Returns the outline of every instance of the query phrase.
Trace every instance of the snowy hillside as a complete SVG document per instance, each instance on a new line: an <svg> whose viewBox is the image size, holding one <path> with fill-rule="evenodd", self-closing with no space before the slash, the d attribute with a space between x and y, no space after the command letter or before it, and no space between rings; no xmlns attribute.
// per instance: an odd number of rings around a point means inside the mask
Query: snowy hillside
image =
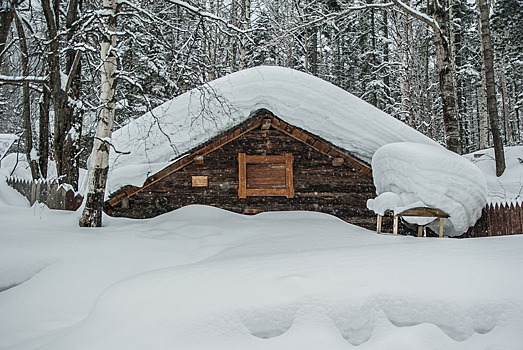
<svg viewBox="0 0 523 350"><path fill-rule="evenodd" d="M201 88L190 91L169 101L113 133L113 140L116 150L131 154L112 154L110 163L109 192L129 184L141 186L148 175L153 174L181 156L190 149L244 120L261 108L267 109L290 124L303 128L351 152L361 159L370 163L373 154L380 146L392 142L407 141L437 145L433 141L387 114L349 93L329 83L311 75L281 67L257 67L231 74L216 80Z"/></svg>

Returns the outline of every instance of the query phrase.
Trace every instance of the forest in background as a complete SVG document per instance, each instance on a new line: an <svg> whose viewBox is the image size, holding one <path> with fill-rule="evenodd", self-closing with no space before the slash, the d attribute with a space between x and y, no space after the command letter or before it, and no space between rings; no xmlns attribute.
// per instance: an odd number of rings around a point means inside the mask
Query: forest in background
<svg viewBox="0 0 523 350"><path fill-rule="evenodd" d="M521 144L522 133L521 108L523 101L523 0L472 1L462 0L383 1L327 0L157 0L153 1L121 0L117 6L116 52L118 66L114 99L115 129L179 94L229 73L257 65L279 65L307 72L331 82L372 104L459 153L466 153L492 146L492 114L488 107L489 73L493 74L496 117L502 142L506 145ZM33 178L46 177L48 159L56 160L60 181L78 188L78 167L83 166L91 150L100 104L100 44L103 40L105 11L100 3L89 0L0 0L0 133L15 133L21 136L23 148L31 162ZM481 4L486 8L493 62L488 62L481 27Z"/></svg>

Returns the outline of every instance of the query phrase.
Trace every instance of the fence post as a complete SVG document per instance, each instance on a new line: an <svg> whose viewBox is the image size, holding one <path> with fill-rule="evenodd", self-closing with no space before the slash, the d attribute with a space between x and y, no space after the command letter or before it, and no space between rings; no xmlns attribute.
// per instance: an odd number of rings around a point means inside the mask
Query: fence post
<svg viewBox="0 0 523 350"><path fill-rule="evenodd" d="M42 192L42 188L40 180L36 180L34 185L35 187L36 201L40 202L41 203L45 203L45 199L43 197Z"/></svg>
<svg viewBox="0 0 523 350"><path fill-rule="evenodd" d="M52 209L56 209L56 205L58 194L57 195L58 184L56 181L52 181L49 187L49 193L47 203L48 203L48 207Z"/></svg>
<svg viewBox="0 0 523 350"><path fill-rule="evenodd" d="M59 190L58 188L58 193L57 197L58 201L57 205L57 209L65 209L66 205L65 206L66 200L66 194L67 192L63 186L60 186Z"/></svg>
<svg viewBox="0 0 523 350"><path fill-rule="evenodd" d="M488 236L492 236L493 234L493 232L492 232L494 228L493 223L493 213L495 204L491 203L490 205L489 203L488 214L488 225L487 223L488 231Z"/></svg>
<svg viewBox="0 0 523 350"><path fill-rule="evenodd" d="M508 228L509 228L509 234L511 235L515 234L515 226L518 225L518 221L516 215L515 216L516 213L514 205L514 204L511 200L509 208L509 220L510 224Z"/></svg>
<svg viewBox="0 0 523 350"><path fill-rule="evenodd" d="M38 200L37 193L36 183L34 181L30 181L29 183L30 187L30 203L32 207L37 200Z"/></svg>
<svg viewBox="0 0 523 350"><path fill-rule="evenodd" d="M520 224L519 228L519 232L517 233L523 234L523 209L522 202L518 201L517 204L518 213L519 217L519 222Z"/></svg>
<svg viewBox="0 0 523 350"><path fill-rule="evenodd" d="M503 233L505 235L509 235L511 234L510 223L510 207L508 202L504 203L504 220L503 224L504 228Z"/></svg>

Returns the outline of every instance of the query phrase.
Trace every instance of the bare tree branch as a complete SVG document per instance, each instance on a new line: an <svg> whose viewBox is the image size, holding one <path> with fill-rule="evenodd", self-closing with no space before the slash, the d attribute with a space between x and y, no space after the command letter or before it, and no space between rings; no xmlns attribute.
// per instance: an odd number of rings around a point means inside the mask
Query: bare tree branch
<svg viewBox="0 0 523 350"><path fill-rule="evenodd" d="M196 6L191 5L184 1L176 0L166 0L169 2L185 9L204 18L205 18L220 22L228 28L232 30L245 35L253 31L252 29L245 30L231 24L230 21L219 16L215 15Z"/></svg>
<svg viewBox="0 0 523 350"><path fill-rule="evenodd" d="M384 9L392 7L396 1L393 0L393 2L391 2L380 4L366 4L358 6L352 6L338 12L334 12L327 14L321 14L321 16L313 20L303 24L290 29L289 32L293 32L301 30L308 27L331 21L336 20L342 18L346 16L350 13L356 11L360 11L370 9Z"/></svg>

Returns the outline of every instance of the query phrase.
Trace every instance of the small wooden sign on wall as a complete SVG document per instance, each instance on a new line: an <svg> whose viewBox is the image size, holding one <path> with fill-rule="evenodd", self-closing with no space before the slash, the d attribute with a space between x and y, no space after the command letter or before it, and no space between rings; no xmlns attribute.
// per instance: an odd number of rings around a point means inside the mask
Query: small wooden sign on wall
<svg viewBox="0 0 523 350"><path fill-rule="evenodd" d="M192 187L207 187L208 185L208 176L192 176Z"/></svg>

